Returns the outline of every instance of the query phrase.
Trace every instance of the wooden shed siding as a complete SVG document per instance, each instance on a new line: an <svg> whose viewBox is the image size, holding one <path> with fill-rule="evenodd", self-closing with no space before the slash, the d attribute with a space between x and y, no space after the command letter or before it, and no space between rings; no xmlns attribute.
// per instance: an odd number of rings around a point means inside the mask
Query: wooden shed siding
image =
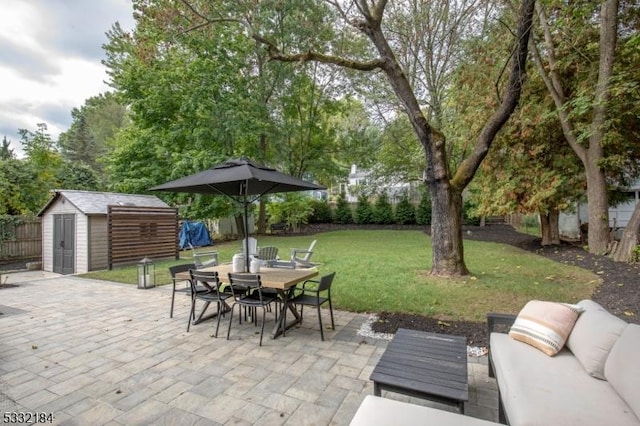
<svg viewBox="0 0 640 426"><path fill-rule="evenodd" d="M177 209L171 208L123 206L108 206L109 261L109 269L114 266L138 263L142 258L147 257L152 259L171 258L179 259L178 236L178 220Z"/></svg>
<svg viewBox="0 0 640 426"><path fill-rule="evenodd" d="M89 216L89 271L103 270L108 269L108 221L106 215L95 215L93 216Z"/></svg>

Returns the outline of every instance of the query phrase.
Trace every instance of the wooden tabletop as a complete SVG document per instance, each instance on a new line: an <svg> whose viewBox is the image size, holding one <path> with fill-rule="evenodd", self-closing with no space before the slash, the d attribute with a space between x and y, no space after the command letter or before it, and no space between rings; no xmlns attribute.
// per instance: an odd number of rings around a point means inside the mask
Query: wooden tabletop
<svg viewBox="0 0 640 426"><path fill-rule="evenodd" d="M275 268L261 267L258 274L264 287L280 289L287 289L299 283L312 278L318 275L318 271L314 268L308 269L299 269ZM215 266L199 269L199 271L204 271L209 272L214 271L218 272L221 282L228 282L228 274L233 272L233 264L222 264ZM190 279L189 272L176 273L176 278L181 279Z"/></svg>

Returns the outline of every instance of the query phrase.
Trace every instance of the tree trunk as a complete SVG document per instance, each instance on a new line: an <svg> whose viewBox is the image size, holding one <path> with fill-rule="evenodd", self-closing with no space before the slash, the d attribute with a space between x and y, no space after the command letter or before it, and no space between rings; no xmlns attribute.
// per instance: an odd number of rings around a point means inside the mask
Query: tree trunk
<svg viewBox="0 0 640 426"><path fill-rule="evenodd" d="M551 238L552 244L557 245L561 244L560 243L559 220L559 211L553 208L549 214L549 222L551 230Z"/></svg>
<svg viewBox="0 0 640 426"><path fill-rule="evenodd" d="M242 214L241 214L234 216L235 221L238 235L236 236L240 237L244 239L246 237L245 233L245 229L244 218Z"/></svg>
<svg viewBox="0 0 640 426"><path fill-rule="evenodd" d="M262 198L261 197L259 204L258 226L257 230L257 234L261 235L266 234L266 228L267 230L266 221L266 201Z"/></svg>
<svg viewBox="0 0 640 426"><path fill-rule="evenodd" d="M462 195L450 188L448 181L439 181L428 185L431 192L432 214L431 236L432 240L432 264L431 275L438 276L461 276L469 273L464 261L462 230Z"/></svg>
<svg viewBox="0 0 640 426"><path fill-rule="evenodd" d="M588 237L589 251L598 254L605 254L608 250L609 240L608 201L607 187L604 173L601 168L600 163L605 156L603 147L606 125L607 106L610 95L610 82L613 70L617 40L617 26L618 0L606 0L601 7L600 56L597 82L594 95L593 120L591 125L587 157L588 213L589 217L589 233Z"/></svg>
<svg viewBox="0 0 640 426"><path fill-rule="evenodd" d="M613 255L613 259L618 262L632 262L633 258L634 249L640 245L640 202L638 202L635 207L634 211L630 220L626 226L619 244ZM638 262L638 259L634 260Z"/></svg>
<svg viewBox="0 0 640 426"><path fill-rule="evenodd" d="M598 165L593 165L587 169L587 188L588 210L588 242L589 252L602 255L608 251L609 238L608 201L605 175Z"/></svg>
<svg viewBox="0 0 640 426"><path fill-rule="evenodd" d="M542 246L555 245L560 245L559 222L559 212L557 209L553 209L548 212L539 212L540 221L542 242L541 243Z"/></svg>

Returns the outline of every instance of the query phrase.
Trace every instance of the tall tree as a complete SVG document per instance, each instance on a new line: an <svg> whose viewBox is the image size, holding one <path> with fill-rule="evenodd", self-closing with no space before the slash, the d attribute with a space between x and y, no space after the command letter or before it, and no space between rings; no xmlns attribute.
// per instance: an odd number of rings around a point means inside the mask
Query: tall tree
<svg viewBox="0 0 640 426"><path fill-rule="evenodd" d="M559 122L554 112L554 107L543 81L534 73L528 80L524 88L520 105L502 131L496 138L493 148L483 163L478 174L469 187L470 213L475 217L515 214L539 214L541 227L542 245L560 244L559 213L583 197L584 183L577 160L571 149L564 142ZM499 72L503 64L492 59L501 57L509 48L502 36L501 24L490 24L482 37L475 37L465 43L464 57L454 73L452 88L449 93L449 101L461 107L448 111L445 118L446 130L461 141L469 140L472 135L480 131L480 127L489 110L495 107L496 97L487 95L486 87L493 86L492 76ZM458 149L465 149L464 144L460 142Z"/></svg>
<svg viewBox="0 0 640 426"><path fill-rule="evenodd" d="M10 143L7 139L5 135L2 142L2 146L0 146L0 160L6 160L14 157L14 154L13 149L10 148Z"/></svg>
<svg viewBox="0 0 640 426"><path fill-rule="evenodd" d="M532 42L535 64L553 99L565 139L583 164L586 176L588 204L588 240L589 250L595 253L606 253L609 241L608 200L606 175L601 163L605 157L604 143L606 130L607 108L609 103L618 35L618 0L604 0L600 7L598 51L587 48L579 52L582 56L578 58L571 52L580 41L592 41L588 33L593 18L592 3L580 1L570 5L562 4L547 6L541 3L536 6L537 19L542 31L540 45ZM597 69L584 68L595 77L581 80L591 85L586 91L572 84L576 71L585 62L596 58ZM575 60L568 64L562 53ZM590 118L585 120L582 113L589 111ZM578 34L572 33L577 28Z"/></svg>
<svg viewBox="0 0 640 426"><path fill-rule="evenodd" d="M202 27L200 31L188 31L196 22L191 11L177 13L173 2L157 1L136 1L137 23L136 30L130 34L115 26L109 34L106 63L119 97L131 107L131 125L117 136L115 150L110 162L114 188L131 191L143 191L150 186L204 169L228 157L247 156L300 177L319 176L326 179L337 174L334 153L339 136L330 124L348 106L334 99L346 93L326 93L336 88L326 82L333 79L330 73L318 72L315 64L298 65L283 63L268 63L268 53L251 38L237 37L237 28L221 26ZM265 20L276 23L279 29L296 27L297 22L286 10L276 6L262 10L235 8L236 12L250 20ZM177 203L190 205L184 210L195 217L212 214L228 214L228 209L203 208L212 198L177 194L161 196ZM209 10L210 2L198 2L204 11ZM260 208L259 218L264 217L264 209ZM260 219L258 229L265 229Z"/></svg>
<svg viewBox="0 0 640 426"><path fill-rule="evenodd" d="M33 214L37 212L42 206L41 202L42 188L38 180L38 175L32 165L25 159L9 158L0 160L0 215L14 215Z"/></svg>
<svg viewBox="0 0 640 426"><path fill-rule="evenodd" d="M241 22L244 28L249 28L254 39L264 44L273 60L296 63L312 61L336 65L353 70L368 72L379 71L384 74L391 88L401 104L423 148L427 165L426 178L433 199L433 218L432 227L433 251L432 274L443 276L463 275L469 273L464 261L461 226L462 192L472 179L487 153L495 136L514 110L518 102L525 73L529 34L534 8L534 0L523 1L515 33L513 54L508 81L504 84L502 100L495 112L486 122L471 153L467 156L455 172L450 167L445 136L430 123L408 77L411 71L403 68L397 56L397 48L390 43L385 21L386 0L369 1L365 0L354 0L345 2L327 1L335 15L325 12L325 21L341 19L341 32L332 45L324 40L310 36L301 37L296 49L283 49L277 34L265 23L246 22L231 10L224 10L223 2L218 3L217 13L209 15L202 12L194 12L198 21L194 28L228 21ZM360 50L345 52L342 48L353 45L347 41L356 38L360 43ZM183 4L192 12L197 9L191 1L183 0ZM284 2L289 7L294 7L298 2ZM367 40L366 54L362 54L364 41ZM305 29L307 23L302 21L299 26ZM353 54L358 55L358 59L353 59Z"/></svg>
<svg viewBox="0 0 640 426"><path fill-rule="evenodd" d="M113 138L118 131L124 127L127 122L127 112L125 107L120 104L113 93L110 92L86 99L84 105L71 111L73 121L70 128L66 131L61 133L58 139L61 154L65 160L72 162L78 162L96 171L97 175L102 180L106 180L103 169L103 163L107 155L112 149Z"/></svg>
<svg viewBox="0 0 640 426"><path fill-rule="evenodd" d="M79 162L96 167L97 165L97 157L99 149L96 145L95 140L90 133L85 114L81 110L74 108L71 113L73 121L71 127L68 131L61 133L58 142L61 148L61 154L70 161Z"/></svg>
<svg viewBox="0 0 640 426"><path fill-rule="evenodd" d="M33 132L27 129L19 129L19 132L26 156L23 163L26 173L31 174L35 174L34 185L30 185L24 190L29 192L25 196L24 208L33 213L37 212L45 203L50 196L49 192L59 186L58 173L62 160L61 156L55 147L55 143L48 131L46 123L38 123L36 131Z"/></svg>
<svg viewBox="0 0 640 426"><path fill-rule="evenodd" d="M56 175L61 162L61 157L55 146L55 142L48 132L48 126L44 123L38 123L36 131L33 132L27 129L19 129L19 133L21 137L21 142L28 160L34 167L38 174L40 183L45 192L54 188L57 184Z"/></svg>

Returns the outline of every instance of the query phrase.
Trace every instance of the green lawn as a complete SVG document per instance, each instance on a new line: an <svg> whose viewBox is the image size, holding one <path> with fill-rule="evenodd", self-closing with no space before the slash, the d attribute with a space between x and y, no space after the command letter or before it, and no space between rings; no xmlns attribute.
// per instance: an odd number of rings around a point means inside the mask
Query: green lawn
<svg viewBox="0 0 640 426"><path fill-rule="evenodd" d="M465 240L465 260L473 275L464 279L451 280L432 277L428 274L431 262L431 239L421 231L361 230L323 232L314 236L259 236L259 246L273 245L279 248L280 257L287 258L292 247L307 247L314 238L318 240L312 259L323 264L318 267L320 274L337 271L332 293L335 308L359 312L372 312L391 311L423 314L447 319L483 321L486 313L491 311L517 313L528 300L534 299L573 302L590 297L600 279L589 271L552 261L540 256L506 245ZM86 277L129 283L136 283L136 268L136 266L86 274ZM185 250L180 261L159 261L155 263L157 284L170 283L167 266L188 261L192 253ZM241 248L238 240L216 244L201 251L219 250L221 262L230 262L232 257Z"/></svg>

